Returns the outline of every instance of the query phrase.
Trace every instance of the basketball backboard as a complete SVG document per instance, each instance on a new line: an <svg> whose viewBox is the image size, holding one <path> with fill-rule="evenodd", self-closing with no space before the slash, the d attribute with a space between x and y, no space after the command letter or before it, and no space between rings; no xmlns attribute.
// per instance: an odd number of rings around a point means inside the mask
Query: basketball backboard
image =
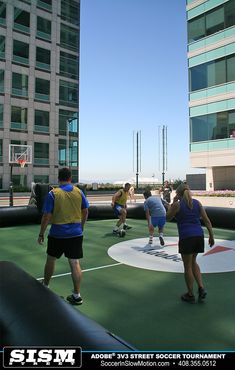
<svg viewBox="0 0 235 370"><path fill-rule="evenodd" d="M11 164L16 163L21 165L22 161L23 162L26 164L31 164L32 162L32 146L30 145L24 145L10 144L9 147L9 163Z"/></svg>

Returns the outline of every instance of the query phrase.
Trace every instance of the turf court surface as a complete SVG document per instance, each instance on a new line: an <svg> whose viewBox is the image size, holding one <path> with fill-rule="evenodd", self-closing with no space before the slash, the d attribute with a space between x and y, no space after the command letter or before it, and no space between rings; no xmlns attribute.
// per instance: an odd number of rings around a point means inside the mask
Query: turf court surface
<svg viewBox="0 0 235 370"><path fill-rule="evenodd" d="M140 350L190 350L207 350L216 351L235 350L235 290L234 286L235 272L203 274L204 282L208 292L206 303L191 305L180 301L180 295L185 292L185 285L183 275L179 273L172 273L152 271L119 264L108 256L107 251L110 246L124 240L112 235L112 230L115 220L90 221L86 222L84 237L84 257L81 263L84 272L81 292L84 302L82 306L73 308L79 310L115 334L119 336ZM14 227L1 228L1 259L14 262L35 278L41 278L43 274L46 244L42 247L36 243L40 225L27 225ZM72 284L67 261L63 256L57 263L54 277L51 282L50 287L56 294L66 297L71 292ZM146 220L127 220L133 228L127 232L125 240L139 238L148 236ZM215 238L231 240L235 240L235 231L214 228ZM175 223L166 223L165 234L169 236L178 236Z"/></svg>

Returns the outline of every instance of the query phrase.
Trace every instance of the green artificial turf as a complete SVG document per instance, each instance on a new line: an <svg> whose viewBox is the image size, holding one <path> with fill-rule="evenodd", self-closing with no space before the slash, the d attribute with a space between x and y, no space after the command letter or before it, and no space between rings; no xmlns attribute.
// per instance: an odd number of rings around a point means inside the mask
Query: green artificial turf
<svg viewBox="0 0 235 370"><path fill-rule="evenodd" d="M88 221L85 228L84 239L84 258L80 261L84 271L81 291L84 301L83 305L73 309L79 310L106 328L140 350L213 350L235 350L235 323L234 319L235 305L234 283L235 277L235 272L211 274L204 274L203 277L208 293L207 303L191 305L180 301L180 295L185 292L184 274L152 271L119 264L107 255L107 250L112 245L124 240L112 235L112 229L116 220L103 220L101 221ZM42 278L46 254L46 244L42 247L36 243L40 225L28 225L15 227L1 228L1 241L0 250L1 260L6 260L14 262L35 278ZM65 296L71 293L72 285L68 263L64 257L57 262L55 275L66 274L52 279L50 287L57 295ZM139 238L148 236L146 220L127 220L133 228L126 235L125 240ZM215 237L224 239L235 240L235 232L230 230L214 229ZM167 223L165 229L165 235L172 236L177 236L177 229L175 223ZM114 264L106 268L94 269L94 268Z"/></svg>

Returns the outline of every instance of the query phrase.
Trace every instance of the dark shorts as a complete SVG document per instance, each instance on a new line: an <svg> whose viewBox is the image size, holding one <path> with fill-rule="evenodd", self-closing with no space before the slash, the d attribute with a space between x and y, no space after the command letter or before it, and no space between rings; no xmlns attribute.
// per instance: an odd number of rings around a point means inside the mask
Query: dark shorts
<svg viewBox="0 0 235 370"><path fill-rule="evenodd" d="M190 237L185 239L179 240L178 247L179 245L179 253L182 254L190 254L203 253L204 251L204 236L193 236L195 237Z"/></svg>
<svg viewBox="0 0 235 370"><path fill-rule="evenodd" d="M83 250L82 246L83 240L83 236L80 236L72 238L56 238L49 236L48 237L47 250L47 254L50 256L55 257L58 259L64 254L66 258L73 259L78 259L83 258Z"/></svg>

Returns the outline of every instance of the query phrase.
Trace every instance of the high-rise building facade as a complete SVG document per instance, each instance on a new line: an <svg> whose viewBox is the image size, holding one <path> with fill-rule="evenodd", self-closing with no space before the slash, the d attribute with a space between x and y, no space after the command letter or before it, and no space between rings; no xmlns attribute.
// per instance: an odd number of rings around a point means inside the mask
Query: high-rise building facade
<svg viewBox="0 0 235 370"><path fill-rule="evenodd" d="M190 158L192 167L206 168L206 186L207 190L235 189L235 0L187 0L188 46L189 90L190 141Z"/></svg>
<svg viewBox="0 0 235 370"><path fill-rule="evenodd" d="M79 127L78 123L79 113L79 56L80 0L0 0L0 189L8 189L11 179L15 185L22 184L30 188L31 182L58 183L58 168L68 166L72 169L73 181L77 183L79 176L78 168L79 154ZM18 164L9 165L9 144L28 145L32 146L32 163L22 168Z"/></svg>

